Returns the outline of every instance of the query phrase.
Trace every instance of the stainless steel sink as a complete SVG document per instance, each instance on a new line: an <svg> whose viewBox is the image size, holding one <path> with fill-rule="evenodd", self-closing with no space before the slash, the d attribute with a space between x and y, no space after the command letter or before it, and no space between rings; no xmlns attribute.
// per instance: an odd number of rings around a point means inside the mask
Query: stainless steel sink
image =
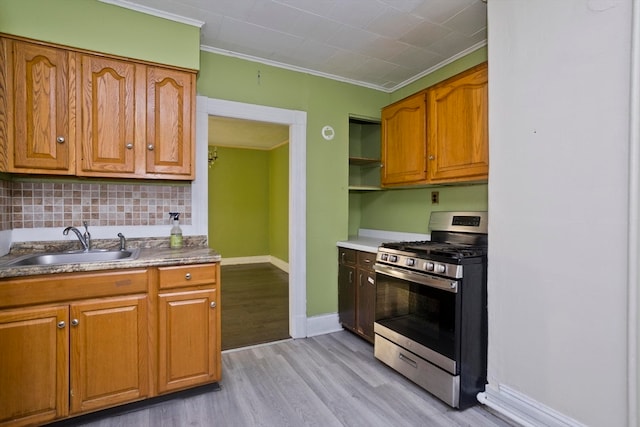
<svg viewBox="0 0 640 427"><path fill-rule="evenodd" d="M98 249L87 251L74 251L50 253L41 253L24 255L2 264L4 266L21 266L52 265L101 262L110 262L117 261L134 260L138 258L140 251L139 247L134 249L120 250L104 250Z"/></svg>

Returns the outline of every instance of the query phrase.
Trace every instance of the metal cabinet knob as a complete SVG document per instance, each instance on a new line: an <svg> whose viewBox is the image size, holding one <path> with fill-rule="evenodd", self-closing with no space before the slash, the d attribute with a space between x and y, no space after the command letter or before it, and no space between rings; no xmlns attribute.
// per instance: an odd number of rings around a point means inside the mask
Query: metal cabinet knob
<svg viewBox="0 0 640 427"><path fill-rule="evenodd" d="M126 148L130 150L133 149L133 145L134 147L133 143L127 143L125 146Z"/></svg>
<svg viewBox="0 0 640 427"><path fill-rule="evenodd" d="M215 308L217 305L215 301L213 301L210 303L210 307L212 308Z"/></svg>
<svg viewBox="0 0 640 427"><path fill-rule="evenodd" d="M65 142L65 138L63 136L59 136L56 138L56 142L61 144Z"/></svg>
<svg viewBox="0 0 640 427"><path fill-rule="evenodd" d="M72 319L71 324L73 326L78 326L79 322L79 320L77 319Z"/></svg>
<svg viewBox="0 0 640 427"><path fill-rule="evenodd" d="M147 148L149 151L153 151L154 149L154 145L152 144L148 144Z"/></svg>
<svg viewBox="0 0 640 427"><path fill-rule="evenodd" d="M60 321L59 323L58 321L57 327L60 329L64 329L64 328L66 325L65 321Z"/></svg>
<svg viewBox="0 0 640 427"><path fill-rule="evenodd" d="M185 279L188 280L190 280L192 276L191 275L190 273L186 273L185 275Z"/></svg>
<svg viewBox="0 0 640 427"><path fill-rule="evenodd" d="M429 155L429 160L434 160L435 158L432 154L430 157Z"/></svg>

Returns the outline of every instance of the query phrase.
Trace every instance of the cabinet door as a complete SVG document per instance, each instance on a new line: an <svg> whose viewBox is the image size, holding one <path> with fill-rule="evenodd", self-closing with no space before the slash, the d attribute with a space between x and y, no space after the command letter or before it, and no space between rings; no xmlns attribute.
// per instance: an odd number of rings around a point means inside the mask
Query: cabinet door
<svg viewBox="0 0 640 427"><path fill-rule="evenodd" d="M0 311L0 424L12 420L21 425L32 424L40 424L68 415L69 336L67 327L68 311L66 307L54 307L11 310Z"/></svg>
<svg viewBox="0 0 640 427"><path fill-rule="evenodd" d="M343 327L353 330L356 330L356 268L348 265L340 264L338 266L338 305L339 319Z"/></svg>
<svg viewBox="0 0 640 427"><path fill-rule="evenodd" d="M71 55L65 50L17 41L3 40L9 46L13 46L13 55L9 55L9 60L6 79L9 110L7 114L8 149L9 171L55 174L72 174L75 166L72 145L75 141L75 129L72 125L72 119L75 120L74 112L75 100L75 66L71 61Z"/></svg>
<svg viewBox="0 0 640 427"><path fill-rule="evenodd" d="M487 179L489 163L488 154L488 83L487 63L484 63L463 73L434 86L428 90L428 137L429 179L433 182L448 182L475 179Z"/></svg>
<svg viewBox="0 0 640 427"><path fill-rule="evenodd" d="M382 109L382 185L395 185L423 181L427 178L426 149L426 114L425 93L420 93Z"/></svg>
<svg viewBox="0 0 640 427"><path fill-rule="evenodd" d="M194 103L195 77L193 73L148 66L147 73L147 121L146 144L147 151L146 160L146 173L152 175L156 174L171 175L173 179L193 179L193 138L192 131L195 125Z"/></svg>
<svg viewBox="0 0 640 427"><path fill-rule="evenodd" d="M158 342L158 352L158 391L161 393L185 388L191 386L208 383L220 380L221 367L220 352L220 313L218 295L215 289L208 290L188 291L160 294L158 304L159 335Z"/></svg>
<svg viewBox="0 0 640 427"><path fill-rule="evenodd" d="M133 176L136 171L136 144L144 141L144 127L138 123L145 118L139 116L144 113L144 91L138 90L142 99L137 99L136 84L144 84L144 74L141 81L136 75L137 67L144 68L133 63L89 55L80 55L81 67L80 86L82 117L80 139L82 143L78 145L78 159L80 167L76 174L83 176Z"/></svg>
<svg viewBox="0 0 640 427"><path fill-rule="evenodd" d="M147 295L132 296L94 300L72 304L70 313L71 353L71 412L75 413L102 408L129 401L140 399L147 396L149 386L147 324Z"/></svg>
<svg viewBox="0 0 640 427"><path fill-rule="evenodd" d="M373 343L374 337L374 331L375 303L376 288L375 287L375 273L362 269L358 269L358 276L357 299L357 332Z"/></svg>

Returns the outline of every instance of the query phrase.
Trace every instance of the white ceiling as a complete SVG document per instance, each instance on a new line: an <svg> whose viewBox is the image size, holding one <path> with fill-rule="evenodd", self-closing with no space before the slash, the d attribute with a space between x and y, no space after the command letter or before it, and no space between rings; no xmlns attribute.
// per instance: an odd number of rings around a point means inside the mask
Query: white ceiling
<svg viewBox="0 0 640 427"><path fill-rule="evenodd" d="M485 45L487 36L486 3L482 0L100 0L150 14L201 26L201 49L310 73L390 92L469 52Z"/></svg>
<svg viewBox="0 0 640 427"><path fill-rule="evenodd" d="M265 150L269 150L289 141L289 127L285 125L255 121L213 116L209 116L209 140L208 145Z"/></svg>

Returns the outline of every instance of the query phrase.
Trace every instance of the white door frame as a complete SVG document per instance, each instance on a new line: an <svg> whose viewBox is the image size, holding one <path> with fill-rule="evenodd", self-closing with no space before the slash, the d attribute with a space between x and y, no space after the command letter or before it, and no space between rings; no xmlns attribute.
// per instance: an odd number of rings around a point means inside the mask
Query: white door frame
<svg viewBox="0 0 640 427"><path fill-rule="evenodd" d="M197 215L200 224L198 228L209 229L204 222L208 220L208 181L206 176L208 145L208 116L213 115L225 117L281 124L289 126L289 293L289 333L292 338L303 338L307 336L306 293L306 122L306 112L243 103L198 96L196 110L196 168L198 172L192 188L193 211L206 212L206 215Z"/></svg>

